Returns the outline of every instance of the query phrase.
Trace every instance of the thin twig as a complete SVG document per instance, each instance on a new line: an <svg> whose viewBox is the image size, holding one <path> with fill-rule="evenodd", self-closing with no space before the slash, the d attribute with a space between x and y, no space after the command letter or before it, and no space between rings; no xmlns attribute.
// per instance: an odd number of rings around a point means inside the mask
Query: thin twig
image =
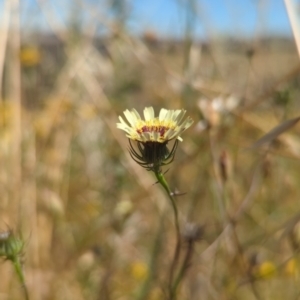
<svg viewBox="0 0 300 300"><path fill-rule="evenodd" d="M172 292L175 296L178 287L185 274L188 269L189 268L192 257L193 251L194 249L195 239L190 239L188 241L186 253L182 266L174 282L172 289Z"/></svg>

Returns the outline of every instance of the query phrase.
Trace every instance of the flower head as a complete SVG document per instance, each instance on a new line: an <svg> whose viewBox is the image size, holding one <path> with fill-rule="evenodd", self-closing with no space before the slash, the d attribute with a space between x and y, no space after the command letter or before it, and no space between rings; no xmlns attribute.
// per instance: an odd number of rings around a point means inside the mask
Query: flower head
<svg viewBox="0 0 300 300"><path fill-rule="evenodd" d="M125 115L130 125L125 122L121 116L119 117L120 123L117 123L117 128L123 130L127 133L127 137L133 140L144 142L153 142L164 143L176 138L182 142L180 135L183 132L193 124L193 120L189 117L184 120L185 110L168 110L163 108L161 109L158 117L155 117L153 107L146 107L144 110L144 121L140 116L138 112L134 109L124 111L124 115Z"/></svg>
<svg viewBox="0 0 300 300"><path fill-rule="evenodd" d="M178 142L183 140L179 135L192 125L193 121L189 116L184 120L185 110L173 110L161 109L157 118L155 116L153 107L146 107L144 110L144 121L140 116L138 112L134 109L124 111L124 114L127 119L128 123L125 122L121 116L119 117L120 123L117 123L117 128L125 131L130 143L130 153L133 159L148 170L159 170L160 166L168 164L173 161ZM176 139L171 150L167 149L167 142ZM137 150L132 144L131 140L136 141L137 143Z"/></svg>
<svg viewBox="0 0 300 300"><path fill-rule="evenodd" d="M12 230L8 229L10 230L0 232L0 257L1 257L7 260L16 261L17 257L21 255L25 244L23 240L15 235Z"/></svg>

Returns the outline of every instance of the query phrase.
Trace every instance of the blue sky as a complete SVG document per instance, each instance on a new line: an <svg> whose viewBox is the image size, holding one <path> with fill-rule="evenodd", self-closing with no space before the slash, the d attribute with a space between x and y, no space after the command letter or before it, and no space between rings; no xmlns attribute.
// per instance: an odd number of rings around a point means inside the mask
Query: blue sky
<svg viewBox="0 0 300 300"><path fill-rule="evenodd" d="M159 36L167 36L180 37L184 35L188 23L190 26L192 36L204 39L225 34L253 37L263 35L284 35L291 36L291 31L289 21L284 4L284 0L119 0L124 1L128 4L130 16L127 28L134 33L139 34L145 31L150 31L154 32ZM21 0L22 6L22 18L23 28L30 30L31 29L42 28L48 30L50 29L48 20L46 22L45 11L51 16L51 21L57 29L67 27L71 9L77 3L82 3L78 11L82 14L84 22L88 23L91 22L91 11L84 9L87 7L93 7L92 11L96 20L98 12L110 18L109 7L109 3L113 0L42 0L42 10L35 0ZM0 23L3 10L4 1L0 1ZM193 10L187 10L188 3L193 3ZM100 17L94 22L99 22ZM300 0L294 0L299 4Z"/></svg>
<svg viewBox="0 0 300 300"><path fill-rule="evenodd" d="M270 34L291 35L291 30L285 7L283 0L271 0L267 1L257 0L201 0L194 1L195 5L194 22L194 34L201 37L208 37L212 35L219 35L225 33L236 35L247 35ZM179 35L184 32L185 24L185 7L177 3L186 3L189 1L181 0L177 1L171 0L153 0L151 1L135 1L134 10L139 28L147 28L165 35Z"/></svg>

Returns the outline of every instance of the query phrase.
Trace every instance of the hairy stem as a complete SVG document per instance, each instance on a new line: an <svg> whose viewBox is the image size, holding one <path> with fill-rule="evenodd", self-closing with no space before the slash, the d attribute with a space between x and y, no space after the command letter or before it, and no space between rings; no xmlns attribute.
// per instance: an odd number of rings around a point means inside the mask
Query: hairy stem
<svg viewBox="0 0 300 300"><path fill-rule="evenodd" d="M20 281L22 285L23 290L24 292L25 300L29 300L29 296L27 287L25 281L25 279L21 264L19 257L17 257L12 260L15 270Z"/></svg>

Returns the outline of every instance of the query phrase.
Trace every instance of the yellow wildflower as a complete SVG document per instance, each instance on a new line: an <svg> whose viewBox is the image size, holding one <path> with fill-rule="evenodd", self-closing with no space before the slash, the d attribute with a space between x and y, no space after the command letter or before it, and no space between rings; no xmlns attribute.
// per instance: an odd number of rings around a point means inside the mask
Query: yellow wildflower
<svg viewBox="0 0 300 300"><path fill-rule="evenodd" d="M134 279L143 281L142 280L146 279L146 278L148 274L148 269L147 265L143 262L139 261L135 261L131 266L131 274Z"/></svg>
<svg viewBox="0 0 300 300"><path fill-rule="evenodd" d="M30 67L35 66L39 64L41 59L41 54L40 50L36 47L32 46L27 46L29 47L22 48L20 54L20 60L22 65L26 67Z"/></svg>

